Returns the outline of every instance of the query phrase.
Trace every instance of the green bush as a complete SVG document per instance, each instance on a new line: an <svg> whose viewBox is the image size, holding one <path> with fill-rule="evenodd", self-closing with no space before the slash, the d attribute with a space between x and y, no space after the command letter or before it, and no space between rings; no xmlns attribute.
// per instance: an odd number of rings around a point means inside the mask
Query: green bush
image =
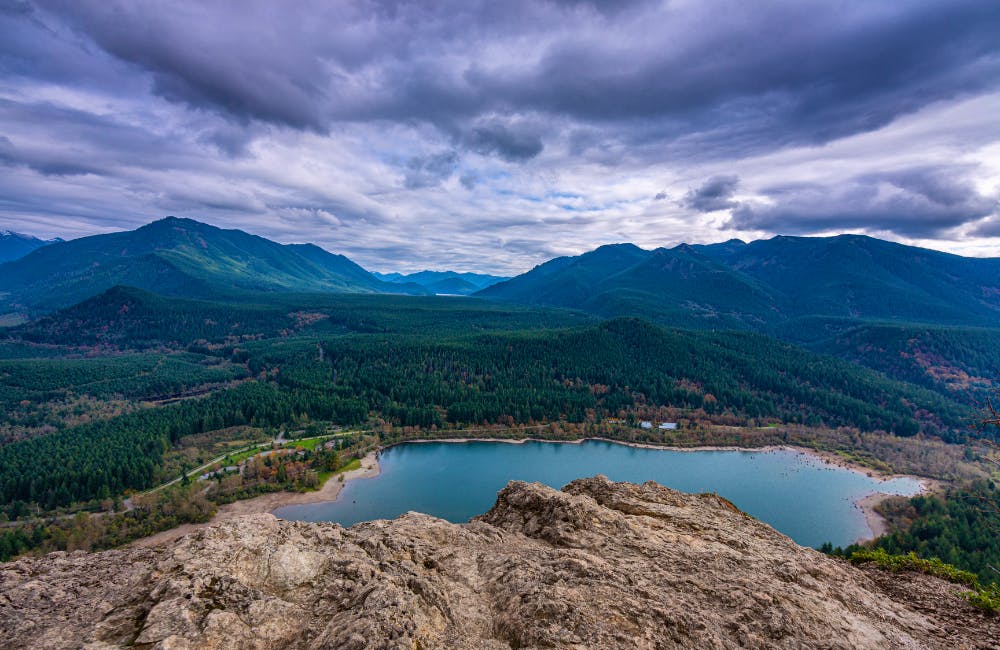
<svg viewBox="0 0 1000 650"><path fill-rule="evenodd" d="M977 576L973 573L959 569L936 558L926 559L920 558L913 552L903 555L890 555L884 548L877 548L872 550L866 549L853 552L849 560L855 564L867 562L873 562L882 568L892 571L912 570L939 577L952 582L969 586L975 586L979 584Z"/></svg>
<svg viewBox="0 0 1000 650"><path fill-rule="evenodd" d="M993 583L983 587L975 574L959 569L936 558L926 559L920 558L913 552L903 555L891 555L882 548L858 550L851 554L850 561L855 564L871 562L882 568L895 572L904 570L915 571L939 577L948 581L969 586L972 590L959 594L972 604L992 614L1000 612L1000 585Z"/></svg>
<svg viewBox="0 0 1000 650"><path fill-rule="evenodd" d="M976 587L973 591L965 592L961 594L964 597L972 604L992 614L1000 613L1000 585L994 583L986 587Z"/></svg>

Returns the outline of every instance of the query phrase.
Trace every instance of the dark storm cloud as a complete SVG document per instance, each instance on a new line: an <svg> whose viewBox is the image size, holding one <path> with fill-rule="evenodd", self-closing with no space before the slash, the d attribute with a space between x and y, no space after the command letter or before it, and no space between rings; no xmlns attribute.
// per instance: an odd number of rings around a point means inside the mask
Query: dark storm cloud
<svg viewBox="0 0 1000 650"><path fill-rule="evenodd" d="M150 74L155 95L196 108L211 108L242 122L252 119L304 129L323 130L322 107L325 97L322 85L327 76L315 52L301 49L304 43L286 42L284 38L295 38L295 33L270 30L293 12L282 12L279 5L248 7L240 16L230 15L241 7L232 3L219 3L214 12L190 3L166 3L143 5L116 2L98 3L44 1L37 4L45 7L108 54Z"/></svg>
<svg viewBox="0 0 1000 650"><path fill-rule="evenodd" d="M458 156L453 150L432 155L413 157L407 163L404 184L409 189L414 189L435 186L453 175L458 161Z"/></svg>
<svg viewBox="0 0 1000 650"><path fill-rule="evenodd" d="M951 229L978 221L1000 210L1000 198L979 193L965 178L966 168L945 167L936 169L918 168L887 173L862 175L832 187L810 184L803 184L764 190L771 203L745 203L735 208L727 227L742 230L760 230L793 234L808 234L832 230L859 229L890 231L902 236L917 237L936 237Z"/></svg>
<svg viewBox="0 0 1000 650"><path fill-rule="evenodd" d="M599 3L353 3L303 3L297 12L270 2L145 4L43 0L49 20L67 24L107 54L148 74L155 93L171 101L219 112L237 121L255 120L322 132L338 121L421 120L458 133L471 149L513 160L529 159L543 150L539 135L514 132L501 124L476 125L485 115L538 115L556 128L565 121L616 126L609 131L626 143L634 133L664 141L723 134L749 152L794 143L819 143L878 127L934 101L997 85L1000 74L1000 3L977 0L933 0L905 3L699 2L676 10L670 5L642 3L607 13Z"/></svg>
<svg viewBox="0 0 1000 650"><path fill-rule="evenodd" d="M49 159L18 150L10 139L4 136L0 136L0 165L23 166L33 170L45 176L68 176L94 174L101 174L100 170L94 167L84 165L77 162L54 159Z"/></svg>
<svg viewBox="0 0 1000 650"><path fill-rule="evenodd" d="M738 176L732 175L721 175L710 178L701 186L688 192L685 196L683 202L685 206L700 212L711 212L721 210L731 209L737 206L736 202L732 200L739 182Z"/></svg>
<svg viewBox="0 0 1000 650"><path fill-rule="evenodd" d="M364 255L405 253L420 238L420 255L460 256L477 263L497 241L504 267L552 252L547 242L561 239L564 251L615 238L666 236L661 226L715 228L713 210L732 210L729 227L805 233L831 228L886 229L913 235L944 232L959 225L997 234L995 199L976 192L966 171L946 166L956 157L983 164L981 178L996 168L982 148L997 137L994 123L979 117L926 129L941 147L896 154L861 145L822 171L830 187L797 183L807 166L849 135L873 139L913 119L926 127L943 108L975 101L992 108L1000 82L1000 4L991 0L913 0L908 2L704 1L516 0L358 1L184 0L0 0L0 221L34 220L58 227L61 214L73 234L135 225L167 213L185 213L287 240L333 241L332 229ZM808 151L785 170L763 169L755 157ZM739 172L741 196L761 195L769 200L735 205L736 177L718 173ZM760 189L761 177L788 180L786 187ZM860 174L860 170L907 167L902 173ZM432 231L449 235L431 247ZM557 197L559 191L579 194L571 201Z"/></svg>
<svg viewBox="0 0 1000 650"><path fill-rule="evenodd" d="M191 148L185 137L194 133L159 134L152 129L122 121L115 116L59 106L49 102L17 102L0 98L0 120L7 142L6 157L12 162L23 164L42 172L45 168L86 169L88 173L109 173L110 169L130 166L153 169L208 167L198 150ZM45 139L37 136L44 131Z"/></svg>
<svg viewBox="0 0 1000 650"><path fill-rule="evenodd" d="M526 160L534 157L541 153L543 146L541 139L537 134L526 131L522 131L497 123L475 126L464 138L464 143L467 148L481 154L497 154L502 158L511 162Z"/></svg>
<svg viewBox="0 0 1000 650"><path fill-rule="evenodd" d="M972 236L989 237L1000 237L1000 217L995 216L986 219L975 227L970 233Z"/></svg>
<svg viewBox="0 0 1000 650"><path fill-rule="evenodd" d="M822 143L845 135L872 130L932 102L987 87L997 87L1000 4L973 1L888 5L857 4L817 5L813 3L701 3L686 16L667 12L630 25L628 30L606 29L605 36L569 37L554 42L535 67L507 74L470 71L468 77L490 96L503 97L512 105L548 114L570 116L583 123L628 126L618 135L623 141L670 142L683 138L724 145L727 153L751 153L795 143Z"/></svg>

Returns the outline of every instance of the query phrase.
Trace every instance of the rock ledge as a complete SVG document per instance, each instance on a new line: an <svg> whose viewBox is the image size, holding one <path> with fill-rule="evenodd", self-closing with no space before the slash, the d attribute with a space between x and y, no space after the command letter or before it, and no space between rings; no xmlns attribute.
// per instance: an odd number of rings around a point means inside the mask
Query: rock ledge
<svg viewBox="0 0 1000 650"><path fill-rule="evenodd" d="M510 482L489 512L462 526L417 513L345 529L337 525L281 521L269 515L248 516L203 529L165 547L89 553L57 553L0 565L0 646L60 648L463 648L485 650L496 648L927 648L987 647L986 631L945 626L926 611L918 611L863 571L800 546L714 495L687 495L653 484L614 483L601 476L578 480L559 491L537 484ZM934 581L934 588L959 592L957 587Z"/></svg>

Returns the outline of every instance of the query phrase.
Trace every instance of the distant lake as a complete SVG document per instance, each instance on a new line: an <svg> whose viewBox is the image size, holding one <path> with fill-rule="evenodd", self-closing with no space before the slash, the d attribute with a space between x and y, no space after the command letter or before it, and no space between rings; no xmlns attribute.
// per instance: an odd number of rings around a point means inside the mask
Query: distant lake
<svg viewBox="0 0 1000 650"><path fill-rule="evenodd" d="M827 541L843 546L870 534L864 514L854 501L873 492L910 496L920 491L919 481L909 477L880 482L859 472L829 465L810 455L794 451L684 451L640 448L592 440L577 444L530 442L519 444L491 442L445 443L409 443L390 448L380 456L381 474L374 478L348 481L335 502L287 506L274 511L275 516L290 520L335 521L347 527L361 521L393 518L409 511L424 512L459 524L485 512L494 504L497 492L510 480L538 481L558 489L577 478L603 474L613 480L640 483L650 480L686 492L715 492L805 546L816 547Z"/></svg>

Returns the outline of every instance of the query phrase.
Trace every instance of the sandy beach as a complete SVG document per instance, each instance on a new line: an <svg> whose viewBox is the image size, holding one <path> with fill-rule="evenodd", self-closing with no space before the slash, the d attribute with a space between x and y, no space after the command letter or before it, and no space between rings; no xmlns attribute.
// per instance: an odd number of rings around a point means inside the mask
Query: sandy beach
<svg viewBox="0 0 1000 650"><path fill-rule="evenodd" d="M858 538L854 543L859 543L870 540L885 534L888 532L887 520L875 510L875 507L892 496L882 493L872 493L856 501L864 512L866 523L871 531L869 536Z"/></svg>

